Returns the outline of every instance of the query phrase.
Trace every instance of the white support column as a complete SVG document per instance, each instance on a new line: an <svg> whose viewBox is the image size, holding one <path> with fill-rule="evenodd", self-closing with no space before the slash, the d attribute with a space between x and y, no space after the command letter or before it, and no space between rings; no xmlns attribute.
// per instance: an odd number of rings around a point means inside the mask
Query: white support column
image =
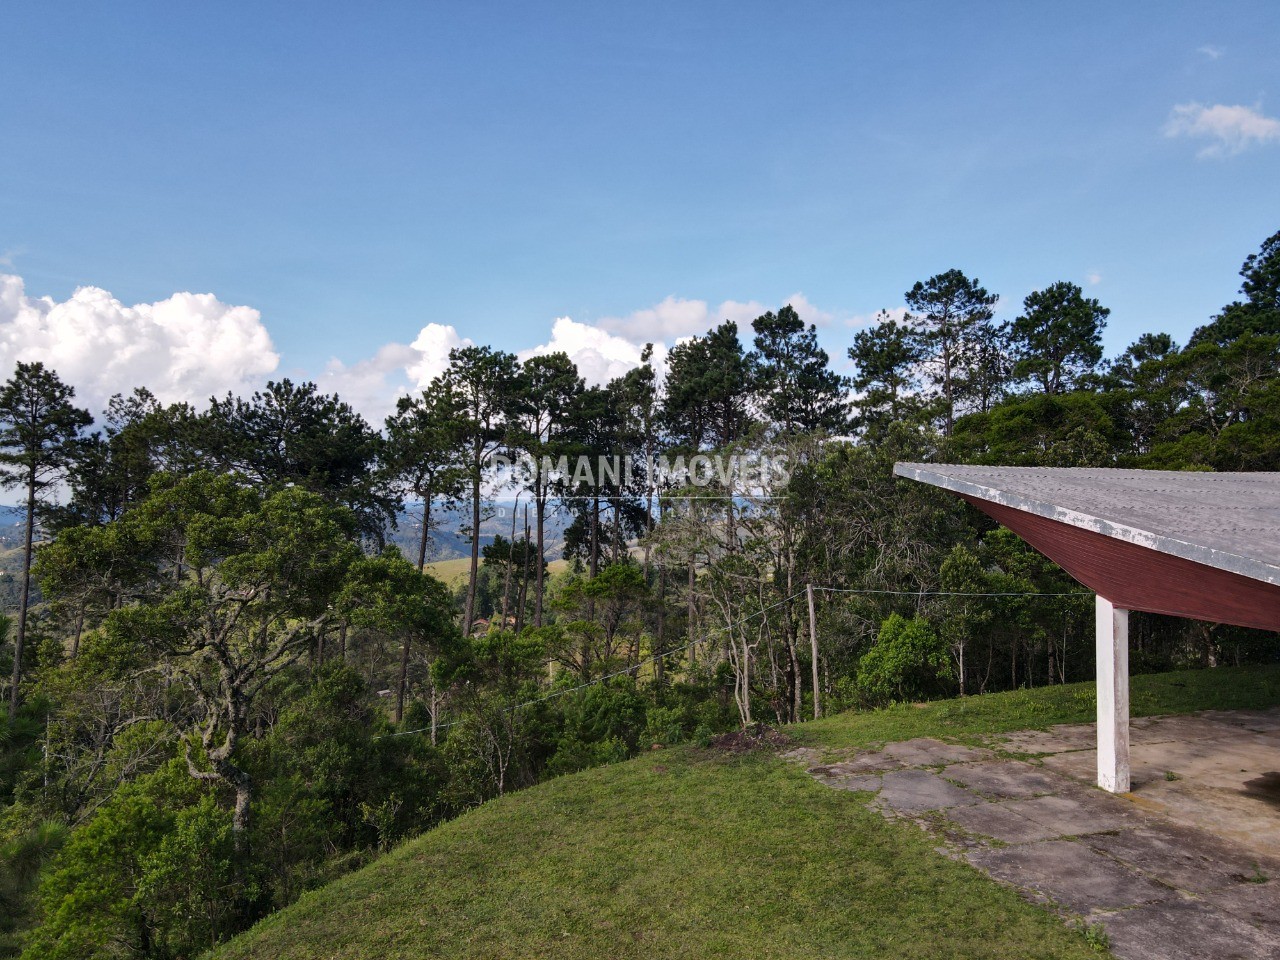
<svg viewBox="0 0 1280 960"><path fill-rule="evenodd" d="M1128 610L1114 607L1110 601L1099 595L1096 599L1097 726L1097 758L1098 786L1113 793L1124 793L1130 790L1129 714Z"/></svg>

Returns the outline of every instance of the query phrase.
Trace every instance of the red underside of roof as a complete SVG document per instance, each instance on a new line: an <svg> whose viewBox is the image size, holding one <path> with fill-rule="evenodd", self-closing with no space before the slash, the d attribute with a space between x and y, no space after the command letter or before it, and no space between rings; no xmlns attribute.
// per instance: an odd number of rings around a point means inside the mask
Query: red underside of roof
<svg viewBox="0 0 1280 960"><path fill-rule="evenodd" d="M1280 586L1232 573L1016 509L962 494L963 498L1011 530L1063 568L1084 585L1122 608L1276 631L1280 629Z"/></svg>

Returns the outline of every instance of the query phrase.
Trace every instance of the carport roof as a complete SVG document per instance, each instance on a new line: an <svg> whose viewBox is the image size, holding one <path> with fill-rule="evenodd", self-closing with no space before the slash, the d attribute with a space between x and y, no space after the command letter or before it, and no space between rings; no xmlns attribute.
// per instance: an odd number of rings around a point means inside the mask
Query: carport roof
<svg viewBox="0 0 1280 960"><path fill-rule="evenodd" d="M941 464L897 463L894 472L898 475L952 491L981 506L979 501L1033 515L1237 575L1280 586L1280 472L1216 473L1150 470L981 466Z"/></svg>

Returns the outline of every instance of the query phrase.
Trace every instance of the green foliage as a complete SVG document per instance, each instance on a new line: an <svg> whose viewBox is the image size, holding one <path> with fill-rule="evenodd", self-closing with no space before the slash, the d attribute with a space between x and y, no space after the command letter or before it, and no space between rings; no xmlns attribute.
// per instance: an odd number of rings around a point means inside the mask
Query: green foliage
<svg viewBox="0 0 1280 960"><path fill-rule="evenodd" d="M1114 463L1117 447L1122 447L1123 435L1116 427L1107 398L1088 392L1059 394L1041 393L1006 401L985 414L974 414L957 421L954 438L957 447L969 461L1013 465L1060 466L1101 466Z"/></svg>
<svg viewBox="0 0 1280 960"><path fill-rule="evenodd" d="M0 845L0 957L16 956L21 950L21 929L30 921L32 893L41 871L61 847L68 832L63 824L45 821L21 829Z"/></svg>
<svg viewBox="0 0 1280 960"><path fill-rule="evenodd" d="M1055 395L1065 393L1085 385L1102 359L1101 337L1109 311L1095 299L1085 298L1080 287L1070 282L1060 282L1028 295L1024 300L1024 312L1009 325L1009 340L1015 360L1012 372L1015 378L1034 380L1046 394Z"/></svg>
<svg viewBox="0 0 1280 960"><path fill-rule="evenodd" d="M1209 324L1196 330L1192 335L1189 347L1211 342L1223 347L1246 335L1280 335L1280 231L1264 241L1258 253L1250 254L1243 263L1240 273L1243 281L1241 288L1246 300L1231 303Z"/></svg>
<svg viewBox="0 0 1280 960"><path fill-rule="evenodd" d="M742 437L749 428L750 366L739 342L737 323L727 322L701 336L682 341L670 349L663 412L664 425L671 434L675 446L695 450L707 445L714 449L720 449Z"/></svg>
<svg viewBox="0 0 1280 960"><path fill-rule="evenodd" d="M883 436L891 424L914 419L920 412L921 402L916 393L918 382L918 367L923 357L921 346L909 327L882 312L875 325L859 331L854 336L854 345L847 350L858 371L850 384L860 395L855 423L869 439Z"/></svg>
<svg viewBox="0 0 1280 960"><path fill-rule="evenodd" d="M151 868L165 869L163 861L154 859L173 830L179 810L198 799L199 787L180 769L173 765L131 784L123 784L86 824L72 833L39 886L40 925L33 931L23 956L32 960L86 960L100 956L103 945L112 944L127 955L154 955L159 944L185 953L211 946L212 940L188 940L182 917L163 919L164 906L150 901L145 893Z"/></svg>
<svg viewBox="0 0 1280 960"><path fill-rule="evenodd" d="M621 677L600 685L589 687L570 700L564 709L565 734L586 741L618 740L634 750L645 721L646 701L630 678Z"/></svg>
<svg viewBox="0 0 1280 960"><path fill-rule="evenodd" d="M381 447L381 438L350 406L335 395L323 395L314 383L295 384L288 379L270 383L247 399L231 396L214 400L196 428L207 462L220 470L239 472L271 490L297 486L353 513L364 535L379 541L386 523L393 518L393 504L381 485L382 475L374 469Z"/></svg>
<svg viewBox="0 0 1280 960"><path fill-rule="evenodd" d="M979 348L991 339L990 325L998 298L959 270L953 269L916 283L904 296L909 312L903 321L911 326L918 343L926 376L938 392L944 434L950 436L956 415L966 404L991 394L991 386L985 382L988 367L980 362L985 351Z"/></svg>
<svg viewBox="0 0 1280 960"><path fill-rule="evenodd" d="M168 948L177 954L214 945L238 929L237 914L241 900L256 900L255 886L245 884L243 861L238 859L234 840L231 814L210 795L202 796L195 804L180 811L155 848L141 857L140 877L133 900L160 929L176 942Z"/></svg>
<svg viewBox="0 0 1280 960"><path fill-rule="evenodd" d="M874 645L860 660L857 678L859 689L867 702L876 704L917 699L936 692L941 684L951 679L951 667L945 643L925 620L919 617L908 619L894 613L883 623Z"/></svg>
<svg viewBox="0 0 1280 960"><path fill-rule="evenodd" d="M747 358L756 392L760 398L760 406L766 418L783 434L841 433L848 422L845 379L830 369L828 354L818 345L815 325L806 326L789 303L775 314L769 311L753 321L754 350Z"/></svg>

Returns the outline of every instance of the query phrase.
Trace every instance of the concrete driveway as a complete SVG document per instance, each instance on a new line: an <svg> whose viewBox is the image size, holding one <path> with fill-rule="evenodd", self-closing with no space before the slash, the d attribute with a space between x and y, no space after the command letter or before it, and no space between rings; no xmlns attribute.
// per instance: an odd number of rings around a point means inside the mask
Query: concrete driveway
<svg viewBox="0 0 1280 960"><path fill-rule="evenodd" d="M947 851L1029 897L1105 930L1116 957L1146 960L1280 957L1280 709L1260 712L1236 711L1135 720L1132 727L1133 792L1118 797L1094 788L1093 725L1070 725L994 738L983 748L923 739L891 744L807 768L812 776L832 788L867 793L869 803L889 817L908 819L944 838ZM798 750L793 759L812 759Z"/></svg>

